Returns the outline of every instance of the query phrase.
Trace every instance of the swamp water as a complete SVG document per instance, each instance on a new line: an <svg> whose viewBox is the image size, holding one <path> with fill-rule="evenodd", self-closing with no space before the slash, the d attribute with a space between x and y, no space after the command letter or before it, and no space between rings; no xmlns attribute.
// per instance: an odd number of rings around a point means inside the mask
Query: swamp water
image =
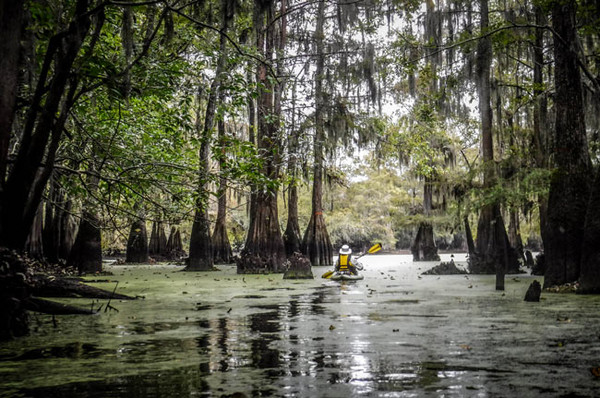
<svg viewBox="0 0 600 398"><path fill-rule="evenodd" d="M219 272L183 273L181 267L169 265L106 266L110 282L97 282L93 285L145 299L111 302L119 311L103 312L107 302L87 299L67 300L86 307L104 305L100 314L93 316L60 316L54 324L51 316L32 314L32 333L26 337L0 344L0 397L261 397L514 397L547 396L591 397L600 395L600 380L589 369L600 366L600 297L542 293L541 303L523 302L528 285L536 278L528 275L508 275L505 292L494 291L494 276L425 276L420 274L437 263L413 263L410 255L376 255L363 258L365 280L353 282L335 282L319 278L328 268L314 267L315 280L283 280L281 275L237 275L234 266L219 266ZM456 255L457 265L465 256Z"/></svg>

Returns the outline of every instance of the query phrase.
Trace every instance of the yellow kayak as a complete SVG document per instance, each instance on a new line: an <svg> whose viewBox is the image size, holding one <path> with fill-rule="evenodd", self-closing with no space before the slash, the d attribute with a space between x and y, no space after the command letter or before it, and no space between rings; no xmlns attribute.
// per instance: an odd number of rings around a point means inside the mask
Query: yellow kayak
<svg viewBox="0 0 600 398"><path fill-rule="evenodd" d="M335 280L360 280L364 279L364 276L360 274L353 274L345 272L333 272L328 278L328 279Z"/></svg>

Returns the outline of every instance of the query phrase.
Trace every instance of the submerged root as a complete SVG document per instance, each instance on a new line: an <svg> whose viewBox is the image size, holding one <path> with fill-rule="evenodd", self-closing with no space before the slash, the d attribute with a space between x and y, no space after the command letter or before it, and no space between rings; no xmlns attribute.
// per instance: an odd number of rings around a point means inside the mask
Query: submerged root
<svg viewBox="0 0 600 398"><path fill-rule="evenodd" d="M239 257L236 258L237 272L239 274L270 274L270 262L268 258L261 256L257 254L253 253L254 254L243 254Z"/></svg>

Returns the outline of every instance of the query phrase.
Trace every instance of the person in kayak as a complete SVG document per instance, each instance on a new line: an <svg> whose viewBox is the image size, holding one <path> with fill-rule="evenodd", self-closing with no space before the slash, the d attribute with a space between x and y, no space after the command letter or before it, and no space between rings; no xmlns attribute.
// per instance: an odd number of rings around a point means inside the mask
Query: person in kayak
<svg viewBox="0 0 600 398"><path fill-rule="evenodd" d="M335 272L342 272L348 269L352 275L358 275L356 266L352 263L351 258L352 250L348 245L344 244L339 251L339 256L336 262L335 267Z"/></svg>

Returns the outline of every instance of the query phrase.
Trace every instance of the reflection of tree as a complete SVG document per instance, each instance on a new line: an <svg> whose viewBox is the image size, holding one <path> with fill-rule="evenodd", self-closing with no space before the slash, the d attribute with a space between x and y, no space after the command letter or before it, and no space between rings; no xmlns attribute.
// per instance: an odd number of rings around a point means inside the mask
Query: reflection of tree
<svg viewBox="0 0 600 398"><path fill-rule="evenodd" d="M207 355L208 359L207 362L201 363L200 366L203 371L207 373L220 372L228 372L231 360L235 364L235 355L230 349L228 343L230 339L230 330L235 328L235 322L230 326L231 320L226 318L220 318L215 320L204 320L200 322L200 326L204 328L208 328L210 332L201 336L196 339L199 354L201 358Z"/></svg>
<svg viewBox="0 0 600 398"><path fill-rule="evenodd" d="M278 383L285 383L286 375L298 374L314 377L325 370L328 377L337 380L345 380L352 377L352 373L348 367L352 365L354 357L365 343L360 341L351 344L352 349L347 350L347 341L328 347L327 354L324 349L323 335L328 332L329 323L321 325L318 330L308 330L302 327L317 316L324 316L328 310L326 304L339 303L341 298L339 286L334 288L321 288L305 294L291 296L288 301L266 306L256 306L256 312L240 318L229 316L213 319L206 319L198 321L197 325L204 330L203 334L195 339L196 348L200 357L199 372L205 376L211 375L222 381L229 380L230 374L242 368L255 369L266 373L249 382L246 391L254 396L264 394L278 387L265 384L266 379ZM248 302L237 302L235 308L244 307ZM306 391L307 386L300 385L296 391ZM209 391L216 386L210 381L210 387L203 391ZM200 306L200 310L207 310L206 306Z"/></svg>
<svg viewBox="0 0 600 398"><path fill-rule="evenodd" d="M253 365L259 369L279 368L280 362L279 355L279 351L269 346L273 341L280 340L278 333L281 329L279 315L277 311L271 311L269 312L252 314L249 319L249 327L251 331L258 332L259 336L251 342L251 360Z"/></svg>
<svg viewBox="0 0 600 398"><path fill-rule="evenodd" d="M228 349L227 344L228 336L227 319L221 317L218 321L218 329L220 332L218 338L218 343L217 348L219 348L222 356L219 362L219 371L224 372L228 370L229 366L227 361L228 353Z"/></svg>

